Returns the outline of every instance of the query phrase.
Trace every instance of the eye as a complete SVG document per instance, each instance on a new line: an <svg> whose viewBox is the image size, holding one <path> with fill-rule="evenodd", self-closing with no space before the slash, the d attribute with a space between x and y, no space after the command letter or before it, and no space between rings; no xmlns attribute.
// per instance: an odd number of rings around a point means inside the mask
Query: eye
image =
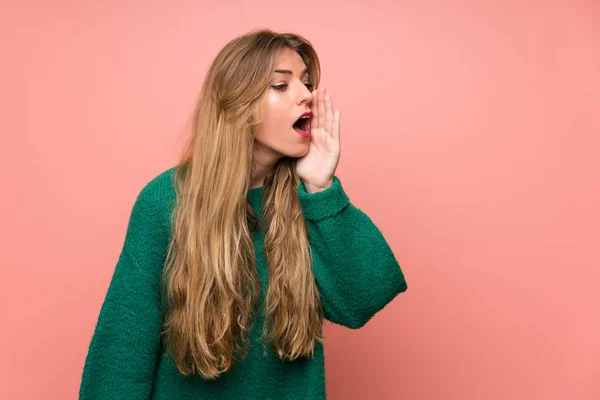
<svg viewBox="0 0 600 400"><path fill-rule="evenodd" d="M279 84L281 85L277 85L271 86L271 87L278 91L285 91L285 89L286 89L288 85L286 84Z"/></svg>
<svg viewBox="0 0 600 400"><path fill-rule="evenodd" d="M285 91L288 85L289 84L278 84L280 85L276 85L270 86L274 89L278 91ZM314 84L312 83L305 83L305 86L310 90L312 90L314 88Z"/></svg>

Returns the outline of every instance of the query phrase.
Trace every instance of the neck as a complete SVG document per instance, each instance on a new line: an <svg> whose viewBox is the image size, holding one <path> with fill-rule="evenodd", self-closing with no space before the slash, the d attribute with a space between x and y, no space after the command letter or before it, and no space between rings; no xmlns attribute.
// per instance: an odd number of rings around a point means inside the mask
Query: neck
<svg viewBox="0 0 600 400"><path fill-rule="evenodd" d="M250 189L258 188L264 185L264 180L271 172L281 157L281 154L274 151L259 144L256 144L254 148L253 156L252 177L251 175Z"/></svg>

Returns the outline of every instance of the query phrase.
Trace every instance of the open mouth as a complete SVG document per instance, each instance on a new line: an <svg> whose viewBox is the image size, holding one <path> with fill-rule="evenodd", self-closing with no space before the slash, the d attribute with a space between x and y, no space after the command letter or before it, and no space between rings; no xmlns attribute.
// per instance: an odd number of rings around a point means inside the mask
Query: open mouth
<svg viewBox="0 0 600 400"><path fill-rule="evenodd" d="M296 132L301 135L306 137L310 137L310 124L312 116L311 113L305 113L294 123L293 127Z"/></svg>

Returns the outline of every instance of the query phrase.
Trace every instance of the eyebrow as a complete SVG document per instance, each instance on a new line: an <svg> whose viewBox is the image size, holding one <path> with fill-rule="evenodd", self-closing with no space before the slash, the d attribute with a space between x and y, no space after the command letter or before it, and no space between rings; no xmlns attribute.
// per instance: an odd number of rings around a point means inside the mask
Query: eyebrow
<svg viewBox="0 0 600 400"><path fill-rule="evenodd" d="M278 73L285 74L293 75L293 72L289 70L275 70L274 73ZM302 72L301 76L303 76L308 73L308 68L307 68Z"/></svg>

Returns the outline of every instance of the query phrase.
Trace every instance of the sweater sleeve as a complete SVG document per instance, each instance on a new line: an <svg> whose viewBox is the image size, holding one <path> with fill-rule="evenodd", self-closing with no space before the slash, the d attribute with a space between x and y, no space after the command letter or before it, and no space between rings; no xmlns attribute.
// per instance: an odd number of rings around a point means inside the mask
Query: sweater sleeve
<svg viewBox="0 0 600 400"><path fill-rule="evenodd" d="M124 244L112 276L106 296L103 302L85 361L79 395L81 400L93 399L97 400L110 399L145 400L150 398L153 385L153 378L159 355L160 347L161 316L160 309L160 275L165 257L168 240L164 217L164 204L157 200L157 191L150 182L138 195L130 216Z"/></svg>
<svg viewBox="0 0 600 400"><path fill-rule="evenodd" d="M354 329L362 327L398 294L408 289L405 278L395 257L382 234L367 215L351 204L338 178L334 177L332 186L321 192L310 194L303 183L297 188L304 216L307 223L313 261L314 275L318 285L326 319L337 324Z"/></svg>

